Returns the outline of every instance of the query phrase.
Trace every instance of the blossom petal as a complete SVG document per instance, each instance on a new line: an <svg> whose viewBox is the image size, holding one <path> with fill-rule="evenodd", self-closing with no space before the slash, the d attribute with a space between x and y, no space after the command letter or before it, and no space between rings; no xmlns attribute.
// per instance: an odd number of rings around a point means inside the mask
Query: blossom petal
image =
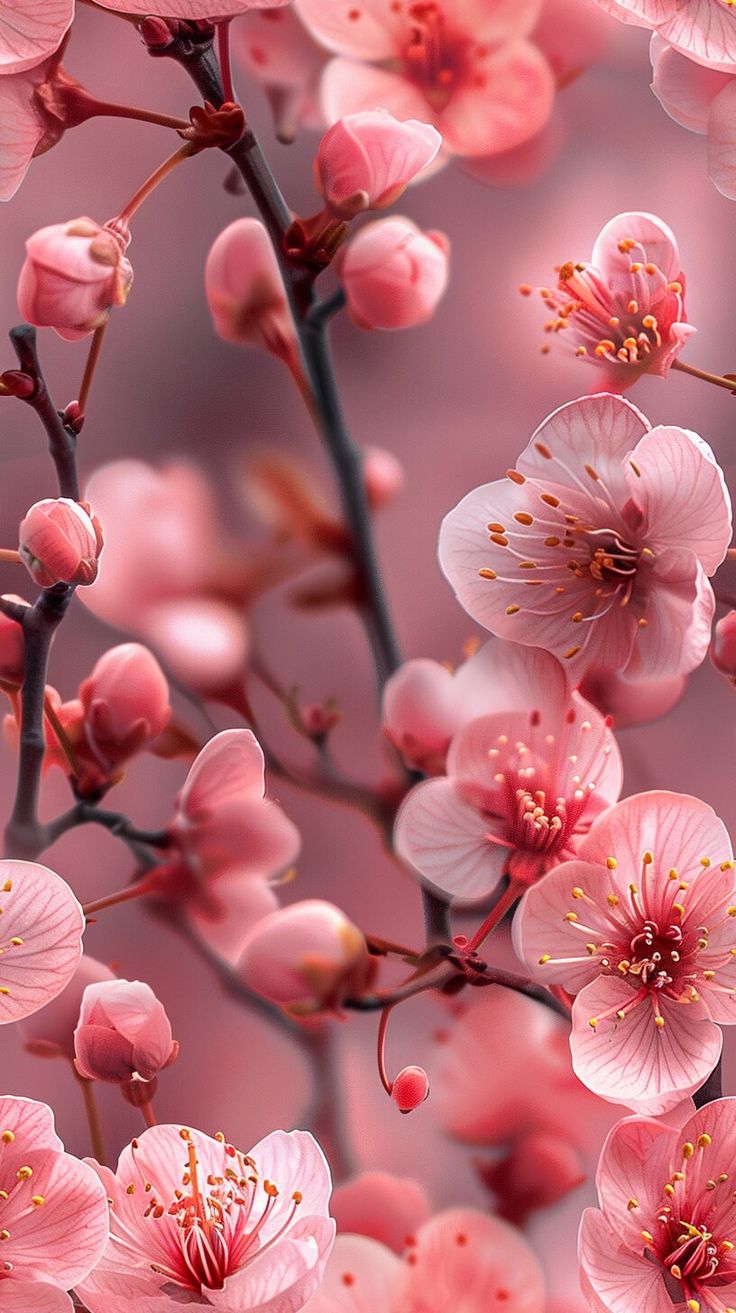
<svg viewBox="0 0 736 1313"><path fill-rule="evenodd" d="M732 199L736 196L736 132L734 128L734 115L736 107L736 79L729 77L725 84L712 101L707 124L708 138L707 149L708 169L711 179L719 191L725 196ZM708 76L712 79L723 75L708 71Z"/></svg>
<svg viewBox="0 0 736 1313"><path fill-rule="evenodd" d="M17 1021L43 1007L59 994L70 981L82 957L82 934L86 923L82 910L70 887L54 872L36 863L3 860L0 864L0 905L3 910L2 920L4 953L0 961L0 1024Z"/></svg>
<svg viewBox="0 0 736 1313"><path fill-rule="evenodd" d="M602 393L594 396L583 397L558 407L536 430L517 463L518 470L525 475L566 487L589 498L600 493L586 473L586 466L595 469L609 504L617 508L623 507L630 495L622 462L650 429L648 421L634 405L618 395ZM599 243L611 225L607 225L599 238ZM594 253L593 264L599 258Z"/></svg>
<svg viewBox="0 0 736 1313"><path fill-rule="evenodd" d="M382 60L397 55L407 26L406 18L390 5L390 0L358 0L357 4L348 0L331 0L330 5L321 0L297 0L294 7L308 29L317 40L340 55L372 60Z"/></svg>
<svg viewBox="0 0 736 1313"><path fill-rule="evenodd" d="M634 256L630 251L621 251L619 243L633 241L645 252L646 259L656 264L667 280L677 278L681 270L679 253L675 236L671 229L655 215L644 212L627 212L616 216L605 225L596 239L591 259L592 264L601 269L606 277L616 283L622 280L624 289L628 291L631 279L630 268L632 260L642 258L638 250Z"/></svg>
<svg viewBox="0 0 736 1313"><path fill-rule="evenodd" d="M34 104L35 89L45 80L48 64L44 63L25 73L12 74L0 78L0 140L2 144L2 153L0 157L0 201L11 200L23 180L36 150L45 135L46 129Z"/></svg>
<svg viewBox="0 0 736 1313"><path fill-rule="evenodd" d="M74 0L13 0L12 5L4 5L0 11L0 74L11 74L23 72L39 64L57 49L71 24L74 14Z"/></svg>
<svg viewBox="0 0 736 1313"><path fill-rule="evenodd" d="M668 1111L702 1084L718 1060L722 1046L722 1031L710 1020L704 1004L674 1002L662 992L656 999L665 1025L656 1025L653 997L649 992L632 1006L637 991L624 980L613 977L601 977L581 990L573 1004L571 1046L574 1071L588 1088L607 1100L655 1115ZM616 1021L616 1012L627 1008L625 1019ZM589 1021L597 1019L598 1025L592 1027Z"/></svg>
<svg viewBox="0 0 736 1313"><path fill-rule="evenodd" d="M69 1295L57 1287L36 1281L30 1282L12 1279L3 1282L3 1313L27 1313L31 1310L35 1313L73 1313L73 1306Z"/></svg>
<svg viewBox="0 0 736 1313"><path fill-rule="evenodd" d="M646 626L636 628L632 653L626 669L626 677L632 679L654 679L689 673L704 660L709 646L715 605L713 593L705 572L694 554L687 549L668 548L662 551L652 567L653 581L648 588L642 618L646 620Z"/></svg>
<svg viewBox="0 0 736 1313"><path fill-rule="evenodd" d="M561 984L574 995L598 977L601 969L598 960L587 952L585 945L590 936L584 933L567 917L576 906L584 907L585 923L605 942L611 935L611 923L606 911L606 898L614 889L613 877L607 868L577 860L558 865L528 890L517 911L513 925L513 940L516 953L526 964L531 974L545 984ZM583 888L586 895L585 901L578 904L573 890Z"/></svg>
<svg viewBox="0 0 736 1313"><path fill-rule="evenodd" d="M311 1133L300 1131L275 1131L266 1136L250 1150L249 1155L254 1161L261 1177L274 1183L286 1200L290 1201L294 1190L302 1195L298 1216L310 1216L316 1213L327 1213L331 1190L331 1174L325 1155ZM276 1231L282 1226L273 1210L271 1230ZM269 1227L262 1230L264 1238L269 1237Z"/></svg>
<svg viewBox="0 0 736 1313"><path fill-rule="evenodd" d="M329 124L353 113L381 108L387 110L399 121L417 120L438 127L440 119L431 108L418 86L392 70L361 63L353 59L338 57L328 63L321 80L321 97L323 109ZM430 170L425 170L422 177L427 177Z"/></svg>
<svg viewBox="0 0 736 1313"><path fill-rule="evenodd" d="M528 710L541 704L553 714L561 709L568 692L568 681L563 667L550 653L539 648L514 646L492 637L455 672L454 681L464 723L478 716L505 711Z"/></svg>
<svg viewBox="0 0 736 1313"><path fill-rule="evenodd" d="M688 130L703 134L708 131L710 110L720 92L732 83L731 75L706 68L697 64L661 41L655 55L653 46L653 76L652 89L660 103L673 120ZM728 129L730 125L724 122L720 127ZM717 130L714 135L721 136Z"/></svg>
<svg viewBox="0 0 736 1313"><path fill-rule="evenodd" d="M86 1164L65 1153L26 1148L21 1155L23 1165L33 1173L20 1189L16 1186L2 1210L2 1224L12 1235L6 1245L7 1255L19 1279L47 1280L67 1289L84 1279L100 1259L107 1243L109 1231L107 1196L98 1175ZM0 1163L0 1177L5 1188L11 1188L6 1172L11 1165L17 1169L21 1164L17 1155ZM36 1207L31 1205L31 1195L43 1198L43 1205ZM70 1233L75 1239L70 1245Z"/></svg>
<svg viewBox="0 0 736 1313"><path fill-rule="evenodd" d="M448 894L467 899L477 899L490 893L502 878L510 849L488 840L487 835L494 821L463 799L456 784L450 779L435 779L418 784L408 795L398 813L393 843L399 856L412 865L435 887Z"/></svg>
<svg viewBox="0 0 736 1313"><path fill-rule="evenodd" d="M593 1313L630 1313L633 1307L640 1313L672 1313L673 1305L665 1286L660 1265L645 1258L643 1252L633 1253L600 1211L590 1208L583 1213L579 1242L579 1257L583 1290L590 1300Z"/></svg>
<svg viewBox="0 0 736 1313"><path fill-rule="evenodd" d="M650 851L654 857L654 869L661 872L677 869L686 880L696 871L702 871L701 859L708 856L713 866L732 857L731 843L726 827L709 805L692 796L664 791L649 791L625 799L599 817L579 848L579 859L605 866L608 857L615 857L622 882L639 881L643 852ZM657 905L654 901L651 905L653 913Z"/></svg>
<svg viewBox="0 0 736 1313"><path fill-rule="evenodd" d="M0 1099L0 1134L5 1131L11 1131L17 1141L32 1144L34 1148L63 1151L63 1144L55 1132L53 1111L46 1104L17 1096L5 1096Z"/></svg>
<svg viewBox="0 0 736 1313"><path fill-rule="evenodd" d="M252 731L245 729L230 729L215 735L198 754L177 801L180 808L193 816L201 809L208 810L215 799L218 806L233 799L241 800L245 798L262 799L265 792L265 761L262 749Z"/></svg>
<svg viewBox="0 0 736 1313"><path fill-rule="evenodd" d="M232 1313L233 1308L247 1310L251 1313L297 1313L320 1286L322 1275L335 1237L335 1222L328 1218L312 1217L293 1225L285 1236L270 1250L256 1255L239 1271L227 1278L222 1290L207 1291L209 1304L225 1313Z"/></svg>
<svg viewBox="0 0 736 1313"><path fill-rule="evenodd" d="M446 106L434 120L443 137L445 150L461 156L486 156L512 149L527 141L543 128L551 115L555 91L554 77L545 57L531 42L519 41L504 45L478 67L477 79L471 79L456 90Z"/></svg>
<svg viewBox="0 0 736 1313"><path fill-rule="evenodd" d="M673 1128L661 1121L638 1117L622 1119L610 1132L601 1153L596 1182L601 1207L615 1226L619 1236L629 1238L636 1246L641 1240L642 1218L654 1213L661 1203L662 1183L670 1178L671 1160L683 1137ZM630 1200L636 1201L636 1207L631 1206Z"/></svg>
<svg viewBox="0 0 736 1313"><path fill-rule="evenodd" d="M393 1307L398 1310L448 1309L462 1307L457 1299L459 1291L467 1309L487 1310L505 1303L517 1313L537 1313L545 1304L544 1280L538 1263L528 1243L517 1229L500 1219L467 1208L457 1207L436 1214L418 1230L412 1250L412 1263L405 1265Z"/></svg>
<svg viewBox="0 0 736 1313"><path fill-rule="evenodd" d="M186 20L208 19L234 17L248 12L253 9L271 9L286 4L290 0L125 0L125 12L145 16L149 15ZM121 0L96 0L100 7L117 11L121 6Z"/></svg>
<svg viewBox="0 0 736 1313"><path fill-rule="evenodd" d="M654 27L668 20L675 12L681 0L597 0L601 8L623 21L642 26Z"/></svg>
<svg viewBox="0 0 736 1313"><path fill-rule="evenodd" d="M736 23L729 7L720 0L689 0L685 5L678 4L669 18L658 25L658 31L663 39L695 61L710 67L733 71L736 67Z"/></svg>
<svg viewBox="0 0 736 1313"><path fill-rule="evenodd" d="M696 554L707 574L712 575L725 558L732 532L731 502L723 473L709 445L695 433L681 428L660 426L653 429L637 444L634 454L636 470L629 466L628 479L631 492L645 516L646 534L655 552L662 547L686 547Z"/></svg>
<svg viewBox="0 0 736 1313"><path fill-rule="evenodd" d="M303 1313L374 1313L391 1308L395 1289L403 1268L401 1261L387 1246L362 1235L340 1234L336 1239L321 1286L305 1306Z"/></svg>
<svg viewBox="0 0 736 1313"><path fill-rule="evenodd" d="M207 897L213 907L206 911L195 905L185 906L186 914L202 940L221 958L233 967L239 961L250 930L258 921L278 908L278 899L273 889L265 879L253 874L249 868L240 871L237 867L211 879L207 889Z"/></svg>

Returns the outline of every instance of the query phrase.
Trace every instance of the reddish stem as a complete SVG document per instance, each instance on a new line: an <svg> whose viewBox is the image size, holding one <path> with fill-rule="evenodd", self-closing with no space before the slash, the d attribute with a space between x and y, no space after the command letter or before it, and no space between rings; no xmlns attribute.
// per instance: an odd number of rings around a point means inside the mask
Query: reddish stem
<svg viewBox="0 0 736 1313"><path fill-rule="evenodd" d="M470 940L466 947L466 952L475 952L500 922L519 897L522 891L522 887L518 882L511 880L508 887L498 900L486 918Z"/></svg>

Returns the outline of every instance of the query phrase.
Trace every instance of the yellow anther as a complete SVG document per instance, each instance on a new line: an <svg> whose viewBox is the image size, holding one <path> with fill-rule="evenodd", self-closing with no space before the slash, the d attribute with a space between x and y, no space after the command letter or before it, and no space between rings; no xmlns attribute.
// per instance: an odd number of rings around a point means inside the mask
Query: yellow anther
<svg viewBox="0 0 736 1313"><path fill-rule="evenodd" d="M699 1301L695 1299L688 1299L686 1302L686 1306L690 1313L700 1313L701 1305Z"/></svg>
<svg viewBox="0 0 736 1313"><path fill-rule="evenodd" d="M516 604L512 604L506 607L505 613L510 616L515 614L520 611L520 606Z"/></svg>
<svg viewBox="0 0 736 1313"><path fill-rule="evenodd" d="M609 870L615 870L618 864L616 858L611 856L606 858L606 865Z"/></svg>
<svg viewBox="0 0 736 1313"><path fill-rule="evenodd" d="M10 1144L14 1142L15 1138L15 1134L9 1130L5 1130L0 1137L0 1138L4 1144Z"/></svg>
<svg viewBox="0 0 736 1313"><path fill-rule="evenodd" d="M33 1174L33 1169L28 1166L23 1166L18 1169L16 1175L18 1180L27 1180L31 1178Z"/></svg>
<svg viewBox="0 0 736 1313"><path fill-rule="evenodd" d="M627 1203L627 1208L629 1211L640 1208L639 1202L635 1197L630 1197Z"/></svg>
<svg viewBox="0 0 736 1313"><path fill-rule="evenodd" d="M551 960L551 954L543 954L538 960L539 965L544 965Z"/></svg>
<svg viewBox="0 0 736 1313"><path fill-rule="evenodd" d="M40 1195L35 1195L31 1197L31 1202L34 1207L39 1207L43 1206L45 1202L45 1198Z"/></svg>
<svg viewBox="0 0 736 1313"><path fill-rule="evenodd" d="M584 890L580 887L574 887L571 891L573 898L578 899L585 897Z"/></svg>
<svg viewBox="0 0 736 1313"><path fill-rule="evenodd" d="M647 1230L642 1230L641 1235L644 1240L648 1243L653 1243L654 1238L652 1234Z"/></svg>
<svg viewBox="0 0 736 1313"><path fill-rule="evenodd" d="M652 864L654 859L653 854L649 851L645 851L642 857L642 861L644 865L648 865Z"/></svg>
<svg viewBox="0 0 736 1313"><path fill-rule="evenodd" d="M494 580L497 578L497 573L493 570L489 568L482 568L478 570L479 576L485 579Z"/></svg>
<svg viewBox="0 0 736 1313"><path fill-rule="evenodd" d="M594 1031L598 1025L598 1018L589 1018L588 1024Z"/></svg>
<svg viewBox="0 0 736 1313"><path fill-rule="evenodd" d="M665 1025L665 1018L658 1014L655 1018L655 1025L659 1028L663 1028Z"/></svg>
<svg viewBox="0 0 736 1313"><path fill-rule="evenodd" d="M682 1147L682 1155L684 1159L689 1160L694 1156L695 1149L692 1142L685 1142Z"/></svg>
<svg viewBox="0 0 736 1313"><path fill-rule="evenodd" d="M700 859L700 864L705 868L710 867L711 861L709 857L704 857Z"/></svg>
<svg viewBox="0 0 736 1313"><path fill-rule="evenodd" d="M686 909L682 903L673 903L673 910L675 910L681 918L685 916Z"/></svg>
<svg viewBox="0 0 736 1313"><path fill-rule="evenodd" d="M577 914L571 911L566 913L563 919L568 922L576 922L578 919Z"/></svg>
<svg viewBox="0 0 736 1313"><path fill-rule="evenodd" d="M709 1147L712 1143L712 1138L708 1133L703 1133L698 1137L697 1144L698 1148L703 1149Z"/></svg>

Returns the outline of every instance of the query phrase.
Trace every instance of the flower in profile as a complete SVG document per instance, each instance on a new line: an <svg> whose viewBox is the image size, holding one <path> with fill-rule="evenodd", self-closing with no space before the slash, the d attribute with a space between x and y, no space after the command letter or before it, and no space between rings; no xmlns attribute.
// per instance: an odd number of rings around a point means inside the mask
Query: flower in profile
<svg viewBox="0 0 736 1313"><path fill-rule="evenodd" d="M560 407L541 424L507 478L471 491L445 518L440 534L439 561L460 602L474 619L501 637L545 648L570 665L578 679L590 666L626 673L629 678L653 679L690 672L705 658L715 601L708 579L725 557L731 535L731 506L723 476L710 448L696 433L669 425L653 428L636 408L615 394L584 397Z"/></svg>
<svg viewBox="0 0 736 1313"><path fill-rule="evenodd" d="M571 1048L575 1072L588 1087L602 1097L654 1115L669 1110L703 1083L719 1058L723 1039L718 1024L736 1022L736 879L731 844L724 825L707 804L687 795L652 791L626 799L597 819L573 860L557 867L526 895L514 923L514 946L535 978L573 993Z"/></svg>
<svg viewBox="0 0 736 1313"><path fill-rule="evenodd" d="M7 1095L0 1099L0 1232L3 1244L0 1271L0 1303L4 1313L74 1313L66 1290L82 1281L100 1259L108 1239L108 1211L105 1191L93 1169L66 1152L54 1129L54 1114L45 1104Z"/></svg>
<svg viewBox="0 0 736 1313"><path fill-rule="evenodd" d="M381 0L363 0L325 5L322 0L298 0L297 10L314 36L335 52L336 58L326 67L322 83L323 104L329 121L380 105L401 118L431 123L441 132L445 153L466 156L486 155L512 148L538 133L550 116L554 94L554 78L546 59L527 38L541 11L541 0L415 0L397 9Z"/></svg>
<svg viewBox="0 0 736 1313"><path fill-rule="evenodd" d="M550 315L544 329L579 358L605 369L610 386L623 391L645 372L665 376L688 338L697 330L685 321L684 282L675 236L655 215L635 212L621 214L608 221L595 241L590 262L570 259L556 267L556 286L537 289ZM529 296L533 289L524 283L522 293Z"/></svg>
<svg viewBox="0 0 736 1313"><path fill-rule="evenodd" d="M231 1146L221 1134L213 1138L199 1131L164 1124L150 1129L122 1152L115 1174L105 1168L97 1168L110 1202L110 1242L99 1264L76 1289L91 1313L126 1313L138 1300L148 1313L166 1313L182 1304L206 1304L227 1313L243 1313L258 1309L275 1313L298 1313L318 1286L333 1242L334 1224L328 1213L331 1184L329 1169L318 1143L307 1132L272 1132L246 1154Z"/></svg>
<svg viewBox="0 0 736 1313"><path fill-rule="evenodd" d="M254 11L233 24L231 35L233 52L252 80L263 87L271 105L277 136L282 142L292 142L300 127L318 130L324 127L319 98L319 84L329 53L313 39L299 19L293 6Z"/></svg>
<svg viewBox="0 0 736 1313"><path fill-rule="evenodd" d="M365 225L340 252L338 258L338 275L346 296L348 310L354 323L366 329L392 330L413 327L426 322L432 317L447 286L449 255L449 243L444 234L434 230L423 232L410 219L391 217Z"/></svg>
<svg viewBox="0 0 736 1313"><path fill-rule="evenodd" d="M736 1099L726 1098L707 1103L679 1129L648 1118L628 1117L613 1128L603 1149L597 1177L599 1207L585 1210L578 1239L582 1289L591 1306L602 1313L629 1313L632 1308L693 1313L729 1313L736 1304L736 1261L733 1237L736 1224L736 1204L732 1189L734 1137L736 1133Z"/></svg>
<svg viewBox="0 0 736 1313"><path fill-rule="evenodd" d="M335 905L319 899L309 899L275 911L258 922L248 935L238 966L238 974L252 990L296 1016L302 1016L324 1010L338 1010L344 997L352 992L361 993L372 969L364 934Z"/></svg>
<svg viewBox="0 0 736 1313"><path fill-rule="evenodd" d="M17 296L20 313L30 323L40 327L52 327L65 340L77 340L90 334L106 322L112 309L125 304L133 279L133 270L125 254L129 235L85 217L67 222L51 225L37 231L26 242L27 256L19 277Z"/></svg>
<svg viewBox="0 0 736 1313"><path fill-rule="evenodd" d="M736 71L736 18L729 0L596 0L602 9L625 22L649 28L675 49L697 63L715 69Z"/></svg>
<svg viewBox="0 0 736 1313"><path fill-rule="evenodd" d="M398 814L394 839L397 853L414 866L430 884L455 897L475 899L488 895L506 874L519 894L554 865L577 852L595 817L618 798L622 782L621 757L607 721L576 693L570 694L561 664L542 650L524 649L514 657L521 668L515 698L510 687L507 707L466 723L450 742L446 776L421 782L410 791Z"/></svg>
<svg viewBox="0 0 736 1313"><path fill-rule="evenodd" d="M1 954L0 959L0 1024L18 1021L42 1008L63 991L74 974L82 956L82 935L86 922L81 907L65 880L49 869L37 863L2 859L0 863Z"/></svg>
<svg viewBox="0 0 736 1313"><path fill-rule="evenodd" d="M273 247L263 224L254 218L243 218L234 221L219 234L208 254L205 269L205 284L208 303L217 334L222 340L241 345L257 345L281 359L292 369L298 372L299 362L295 329Z"/></svg>
<svg viewBox="0 0 736 1313"><path fill-rule="evenodd" d="M163 733L171 718L168 683L156 659L149 650L137 643L124 643L111 648L99 658L90 674L79 687L79 700L83 709L84 733L87 749L104 770L121 764L153 742Z"/></svg>
<svg viewBox="0 0 736 1313"><path fill-rule="evenodd" d="M538 1263L524 1237L506 1222L472 1209L457 1207L440 1212L422 1224L408 1242L403 1261L386 1246L363 1235L338 1235L321 1288L308 1304L304 1313L404 1313L477 1313L504 1308L510 1313L536 1313L545 1306L544 1280Z"/></svg>

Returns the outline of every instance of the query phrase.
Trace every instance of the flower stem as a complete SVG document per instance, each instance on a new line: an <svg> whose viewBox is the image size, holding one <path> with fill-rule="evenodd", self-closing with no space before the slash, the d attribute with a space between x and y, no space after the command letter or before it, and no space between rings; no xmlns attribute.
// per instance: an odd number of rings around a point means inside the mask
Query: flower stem
<svg viewBox="0 0 736 1313"><path fill-rule="evenodd" d="M382 1010L377 1033L377 1063L379 1076L383 1088L390 1097L392 1093L393 1084L388 1077L385 1058L386 1037L389 1019L393 1008L393 1003Z"/></svg>
<svg viewBox="0 0 736 1313"><path fill-rule="evenodd" d="M501 921L519 897L522 891L521 886L516 882L511 880L507 888L501 895L485 919L467 944L466 951L475 952Z"/></svg>
<svg viewBox="0 0 736 1313"><path fill-rule="evenodd" d="M705 371L675 359L672 364L671 368L679 371L717 386L728 389L731 393L736 393L736 379L732 379Z"/></svg>
<svg viewBox="0 0 736 1313"><path fill-rule="evenodd" d="M231 19L227 18L217 23L217 44L224 99L227 102L235 103L236 99L233 82L230 43L230 29Z"/></svg>
<svg viewBox="0 0 736 1313"><path fill-rule="evenodd" d="M141 1111L143 1119L147 1128L152 1128L157 1126L158 1124L153 1107L153 1102L150 1100L141 1105Z"/></svg>
<svg viewBox="0 0 736 1313"><path fill-rule="evenodd" d="M44 711L45 717L48 721L69 765L73 778L79 774L79 766L73 746L51 702L50 697L46 694L44 700Z"/></svg>
<svg viewBox="0 0 736 1313"><path fill-rule="evenodd" d="M14 549L0 549L0 562L19 563L22 561L22 557L18 551Z"/></svg>
<svg viewBox="0 0 736 1313"><path fill-rule="evenodd" d="M94 1090L94 1082L80 1076L75 1073L76 1078L81 1088L88 1122L93 1155L101 1166L106 1166L106 1158L101 1128Z"/></svg>
<svg viewBox="0 0 736 1313"><path fill-rule="evenodd" d="M139 208L164 179L182 162L196 152L197 148L192 142L186 142L156 169L134 194L117 216L117 220L127 225Z"/></svg>
<svg viewBox="0 0 736 1313"><path fill-rule="evenodd" d="M101 353L103 343L108 321L106 321L94 331L87 359L78 399L78 405L81 416L85 416L89 394Z"/></svg>
<svg viewBox="0 0 736 1313"><path fill-rule="evenodd" d="M87 919L108 908L143 897L149 894L154 886L155 881L148 879L141 879L123 889L87 904L83 905L83 912Z"/></svg>

